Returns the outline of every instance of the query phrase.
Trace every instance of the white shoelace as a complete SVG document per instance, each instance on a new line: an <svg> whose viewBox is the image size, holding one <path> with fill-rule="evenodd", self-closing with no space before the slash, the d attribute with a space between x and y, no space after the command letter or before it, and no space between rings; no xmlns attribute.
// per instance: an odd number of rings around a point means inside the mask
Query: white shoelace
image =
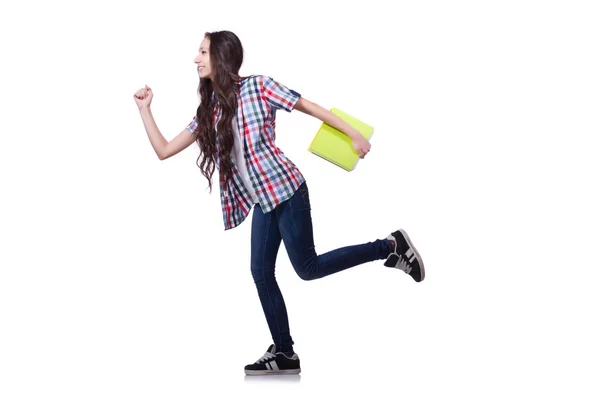
<svg viewBox="0 0 600 397"><path fill-rule="evenodd" d="M263 361L267 361L276 357L275 355L269 352L266 352L262 357L258 359L255 363L259 363Z"/></svg>
<svg viewBox="0 0 600 397"><path fill-rule="evenodd" d="M399 257L399 261L397 263L395 267L402 270L406 273L410 274L412 270L412 266L409 264L408 259L405 255L403 255Z"/></svg>

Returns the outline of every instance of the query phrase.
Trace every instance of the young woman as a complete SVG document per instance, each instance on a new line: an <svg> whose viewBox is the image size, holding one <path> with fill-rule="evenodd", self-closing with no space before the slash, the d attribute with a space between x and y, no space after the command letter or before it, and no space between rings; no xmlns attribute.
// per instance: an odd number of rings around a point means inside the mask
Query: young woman
<svg viewBox="0 0 600 397"><path fill-rule="evenodd" d="M370 144L361 134L337 116L268 76L260 75L240 77L238 73L243 61L243 47L237 36L228 30L205 34L195 61L200 79L199 87L200 103L195 116L186 128L169 142L159 132L150 110L153 93L148 85L133 94L149 139L159 159L164 160L178 153L196 141L200 148L202 160L199 166L212 192L212 176L216 166L219 172L220 195L225 231L241 224L252 210L251 240L251 271L273 341L263 356L254 363L245 367L246 375L300 374L300 361L293 349L285 303L274 275L276 257L282 240L296 273L304 280L318 279L363 263L385 259L385 266L403 270L419 283L425 278L423 262L404 230L400 229L383 238L362 244L344 247L318 255L315 251L309 194L307 184L302 174L292 161L275 145L275 112L281 109L290 112L294 109L314 117L342 131L350 137L354 148L362 160L369 153Z"/></svg>

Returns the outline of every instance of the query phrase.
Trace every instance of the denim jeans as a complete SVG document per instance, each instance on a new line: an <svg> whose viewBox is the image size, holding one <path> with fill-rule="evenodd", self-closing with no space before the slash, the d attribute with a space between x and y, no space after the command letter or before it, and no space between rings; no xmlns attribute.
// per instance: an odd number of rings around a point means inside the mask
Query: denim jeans
<svg viewBox="0 0 600 397"><path fill-rule="evenodd" d="M289 200L282 203L265 215L257 203L253 211L251 231L251 271L273 340L277 347L277 351L292 352L294 343L290 334L287 312L283 297L275 278L275 263L279 247L282 239L294 269L302 280L312 280L321 278L358 265L380 259L386 259L390 252L390 243L385 239L379 239L362 244L343 247L318 255L315 250L308 188L305 181Z"/></svg>

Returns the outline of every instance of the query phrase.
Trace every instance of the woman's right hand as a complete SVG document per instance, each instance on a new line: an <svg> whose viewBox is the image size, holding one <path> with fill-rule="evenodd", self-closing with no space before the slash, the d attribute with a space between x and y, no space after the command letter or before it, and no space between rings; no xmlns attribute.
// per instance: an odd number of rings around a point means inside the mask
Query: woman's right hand
<svg viewBox="0 0 600 397"><path fill-rule="evenodd" d="M142 88L135 93L134 95L134 99L140 110L144 107L149 107L151 103L153 96L153 94L151 88L146 85L145 84L145 88Z"/></svg>

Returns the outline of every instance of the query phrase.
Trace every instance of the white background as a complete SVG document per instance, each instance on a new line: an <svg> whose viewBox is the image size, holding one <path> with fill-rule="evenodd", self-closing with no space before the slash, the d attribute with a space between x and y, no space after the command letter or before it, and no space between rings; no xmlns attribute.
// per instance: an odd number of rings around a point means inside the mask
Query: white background
<svg viewBox="0 0 600 397"><path fill-rule="evenodd" d="M1 109L0 389L0 396L78 396L319 395L341 394L506 396L554 395L597 396L600 346L598 340L599 225L598 156L600 65L599 15L592 1L496 1L342 2L305 0L297 2L268 1L72 2L32 2L1 6L0 27L2 40ZM185 128L196 112L198 77L193 61L205 31L232 30L242 39L246 58L240 74L266 74L326 108L338 107L375 126L371 153L349 174L306 151L321 121L298 112L278 114L277 143L305 174L310 191L317 253L384 237L400 227L406 229L424 259L427 277L420 285L401 272L374 261L316 281L302 281L293 271L284 247L280 248L276 274L287 304L292 335L304 369L299 377L245 378L243 367L261 356L271 340L249 268L250 219L231 231L224 232L217 189L210 195L196 162L200 149L195 145L161 163L151 148L132 94L147 83L154 91L152 110L160 130L168 141Z"/></svg>

